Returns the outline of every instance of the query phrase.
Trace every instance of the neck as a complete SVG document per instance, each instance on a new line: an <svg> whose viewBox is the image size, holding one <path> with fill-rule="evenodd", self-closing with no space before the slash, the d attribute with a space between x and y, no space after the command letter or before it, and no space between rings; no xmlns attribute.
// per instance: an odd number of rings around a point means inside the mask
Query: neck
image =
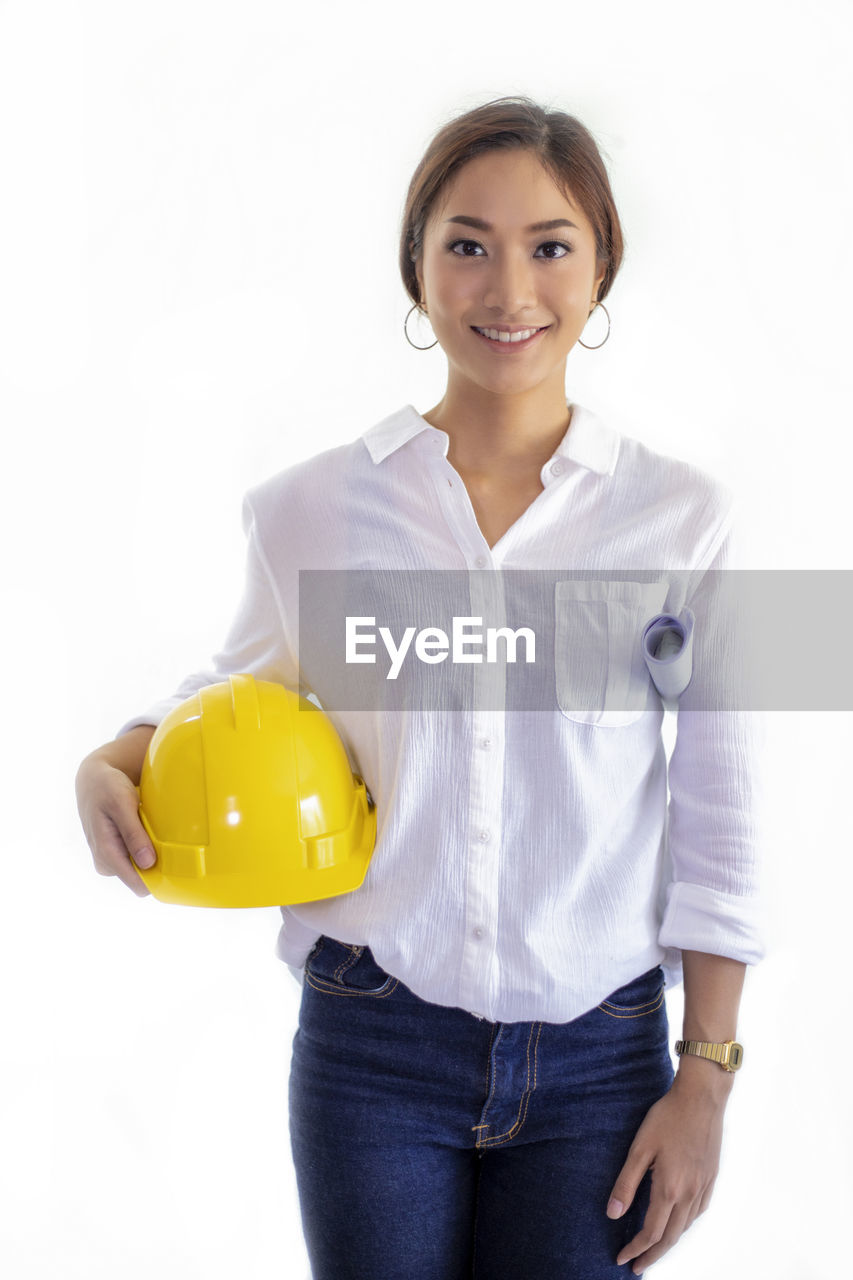
<svg viewBox="0 0 853 1280"><path fill-rule="evenodd" d="M538 472L563 438L569 426L570 416L561 378L559 385L544 385L517 395L493 393L478 386L459 387L450 383L441 401L421 416L432 425L447 432L450 438L448 458L460 471L497 474L532 470Z"/></svg>

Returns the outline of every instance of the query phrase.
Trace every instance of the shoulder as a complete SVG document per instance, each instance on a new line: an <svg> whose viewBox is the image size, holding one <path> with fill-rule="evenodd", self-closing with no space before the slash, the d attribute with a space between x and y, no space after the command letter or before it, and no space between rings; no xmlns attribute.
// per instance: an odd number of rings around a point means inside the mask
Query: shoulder
<svg viewBox="0 0 853 1280"><path fill-rule="evenodd" d="M692 462L654 449L638 438L620 432L620 444L614 476L621 505L634 513L637 519L652 518L663 545L676 553L689 549L690 561L697 566L708 565L737 519L736 493L724 480Z"/></svg>
<svg viewBox="0 0 853 1280"><path fill-rule="evenodd" d="M619 456L616 471L623 483L639 486L648 494L666 497L674 504L688 507L712 519L720 519L733 508L734 492L725 481L693 463L655 450L639 439L621 433Z"/></svg>
<svg viewBox="0 0 853 1280"><path fill-rule="evenodd" d="M359 483L359 475L370 461L363 440L359 438L352 441L320 452L280 470L247 490L244 496L244 512L262 522L271 519L280 520L284 514L289 513L296 517L309 513L315 518L329 504L337 501Z"/></svg>
<svg viewBox="0 0 853 1280"><path fill-rule="evenodd" d="M710 519L718 518L732 506L733 492L722 480L696 465L681 458L660 452L622 428L621 424L584 406L575 405L576 413L565 444L566 455L608 478L608 485L620 506L644 508L654 505L663 509L688 507Z"/></svg>

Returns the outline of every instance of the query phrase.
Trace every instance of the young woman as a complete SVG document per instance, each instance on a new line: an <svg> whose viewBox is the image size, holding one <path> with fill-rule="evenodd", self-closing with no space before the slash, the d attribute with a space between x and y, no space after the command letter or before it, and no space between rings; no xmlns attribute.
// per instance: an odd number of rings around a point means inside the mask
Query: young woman
<svg viewBox="0 0 853 1280"><path fill-rule="evenodd" d="M299 569L459 571L516 581L521 571L550 572L550 604L534 621L552 637L553 665L547 708L498 710L486 701L454 714L341 712L336 721L376 802L380 828L368 877L351 895L283 909L279 954L304 984L290 1077L290 1128L306 1240L316 1280L546 1277L550 1280L604 1280L654 1264L707 1207L718 1168L725 1106L734 1078L729 1067L745 968L763 954L756 924L753 740L748 715L708 712L702 687L712 654L702 626L705 585L730 562L732 512L728 489L694 467L657 454L565 397L566 359L574 344L602 345L610 323L604 304L620 264L623 238L606 170L593 138L577 119L521 98L504 98L467 112L438 131L412 178L404 211L399 263L412 304L405 336L417 346L440 344L449 362L445 395L424 414L408 404L352 441L291 468L249 492L244 510L249 552L245 596L214 669L198 673L82 762L77 781L81 815L97 868L144 892L128 854L141 866L153 861L133 790L150 735L167 710L201 686L238 670L323 693L323 656L296 646ZM633 661L645 619L688 605L696 616L693 680L684 692L669 772L661 735L663 708L645 669ZM621 671L630 673L619 705L589 710L577 698L567 620L579 608L599 638L585 658L608 688ZM684 976L684 1039L674 1074L663 986ZM428 318L435 338L413 336L412 312Z"/></svg>

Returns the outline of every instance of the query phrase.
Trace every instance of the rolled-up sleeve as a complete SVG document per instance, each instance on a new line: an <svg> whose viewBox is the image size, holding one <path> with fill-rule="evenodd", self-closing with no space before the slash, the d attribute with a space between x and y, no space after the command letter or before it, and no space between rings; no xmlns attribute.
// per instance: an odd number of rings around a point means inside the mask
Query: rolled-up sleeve
<svg viewBox="0 0 853 1280"><path fill-rule="evenodd" d="M737 520L730 510L708 568L693 575L688 601L695 617L692 679L679 700L675 741L669 765L669 796L666 832L670 872L658 942L666 948L703 951L754 964L765 955L763 909L759 886L763 833L762 806L763 802L762 765L767 729L765 713L749 708L748 686L741 663L746 638L737 634Z"/></svg>
<svg viewBox="0 0 853 1280"><path fill-rule="evenodd" d="M209 666L187 675L173 694L156 702L122 725L115 738L142 724L158 725L169 711L203 687L227 679L229 674L248 673L259 679L279 682L293 689L299 686L299 666L294 646L288 634L286 619L260 538L250 492L243 499L242 520L247 546L244 585L241 599L222 647L212 658Z"/></svg>

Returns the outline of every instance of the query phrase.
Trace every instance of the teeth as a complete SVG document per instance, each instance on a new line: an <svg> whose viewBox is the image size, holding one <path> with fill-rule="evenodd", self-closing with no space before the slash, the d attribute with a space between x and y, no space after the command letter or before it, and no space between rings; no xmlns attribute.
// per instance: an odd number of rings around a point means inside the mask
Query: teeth
<svg viewBox="0 0 853 1280"><path fill-rule="evenodd" d="M515 342L522 341L530 337L540 330L536 328L523 330L513 333L491 329L480 328L475 326L478 332L491 339L506 342Z"/></svg>

